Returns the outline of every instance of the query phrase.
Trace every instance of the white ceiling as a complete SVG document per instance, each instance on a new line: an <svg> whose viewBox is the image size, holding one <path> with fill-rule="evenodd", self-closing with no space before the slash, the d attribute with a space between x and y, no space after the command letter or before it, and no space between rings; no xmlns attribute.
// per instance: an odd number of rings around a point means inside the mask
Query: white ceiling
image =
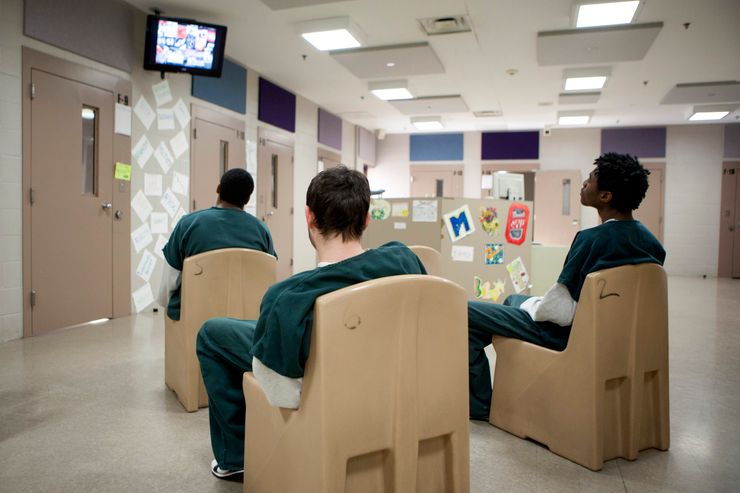
<svg viewBox="0 0 740 493"><path fill-rule="evenodd" d="M556 125L557 110L593 110L590 126L599 127L684 124L692 104L660 104L675 84L740 80L740 0L646 0L638 12L637 23L662 22L663 26L642 61L579 65L538 65L538 32L571 29L572 0L351 0L347 1L307 0L264 0L277 5L309 5L272 11L262 0L126 0L144 10L157 6L165 15L187 17L228 26L226 54L231 59L253 69L265 77L355 124L388 133L413 132L409 113L404 114L391 103L378 100L367 89L368 80L358 78L328 53L317 51L296 33L296 22L347 15L363 30L366 47L428 42L445 68L445 73L405 77L416 97L461 95L469 111L441 114L447 131L539 129ZM611 76L596 103L559 104L563 69L605 65L611 67ZM473 32L426 36L416 19L468 15ZM504 116L476 118L472 111L501 110ZM735 101L737 109L721 122L740 121L740 101Z"/></svg>

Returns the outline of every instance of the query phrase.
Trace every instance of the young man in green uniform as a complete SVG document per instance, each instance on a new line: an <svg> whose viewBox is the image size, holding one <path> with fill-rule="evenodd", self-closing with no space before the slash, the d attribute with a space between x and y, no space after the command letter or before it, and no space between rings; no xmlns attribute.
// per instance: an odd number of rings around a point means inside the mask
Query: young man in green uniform
<svg viewBox="0 0 740 493"><path fill-rule="evenodd" d="M174 228L163 251L166 262L158 300L163 307L166 303L168 317L173 320L180 320L181 288L181 277L184 261L187 257L213 250L227 248L245 248L261 251L276 256L270 232L262 222L243 210L254 189L254 182L250 174L244 169L231 169L224 173L216 190L218 197L216 205L208 209L201 210L185 215Z"/></svg>
<svg viewBox="0 0 740 493"><path fill-rule="evenodd" d="M488 420L492 393L489 363L484 351L494 335L516 338L561 352L566 347L577 302L586 277L589 273L627 264L653 263L664 264L665 251L657 239L639 222L633 218L632 211L638 208L647 191L649 171L643 168L635 157L608 152L595 160L596 167L584 182L581 192L581 204L596 208L603 224L579 232L574 239L557 282L543 297L509 296L502 305L474 301L468 303L470 415L472 419Z"/></svg>
<svg viewBox="0 0 740 493"><path fill-rule="evenodd" d="M219 478L241 478L243 471L245 406L242 384L243 372L252 371L264 390L271 405L294 409L299 407L303 375L310 348L314 301L321 295L361 282L387 276L426 273L420 260L401 243L393 242L363 252L361 236L369 221L370 190L366 176L342 166L320 172L311 182L307 191L305 212L310 241L317 251L319 263L316 269L299 273L272 286L263 297L258 321L217 318L207 321L199 332L196 349L209 399L209 412L212 446L215 458L211 466L212 473Z"/></svg>

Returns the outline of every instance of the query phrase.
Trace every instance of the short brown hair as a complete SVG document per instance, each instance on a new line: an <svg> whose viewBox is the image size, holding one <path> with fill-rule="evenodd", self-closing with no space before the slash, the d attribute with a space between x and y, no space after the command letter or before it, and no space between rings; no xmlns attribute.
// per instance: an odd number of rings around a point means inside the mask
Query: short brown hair
<svg viewBox="0 0 740 493"><path fill-rule="evenodd" d="M369 209L370 199L370 190L367 178L361 173L343 166L339 166L322 171L312 179L307 191L306 204L315 216L315 225L323 236L329 236L333 234L341 235L343 241L361 238Z"/></svg>

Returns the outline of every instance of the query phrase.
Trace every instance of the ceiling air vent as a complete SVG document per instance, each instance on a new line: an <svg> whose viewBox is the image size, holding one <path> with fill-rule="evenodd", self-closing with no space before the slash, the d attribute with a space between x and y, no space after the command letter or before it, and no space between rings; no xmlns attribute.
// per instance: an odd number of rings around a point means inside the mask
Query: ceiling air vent
<svg viewBox="0 0 740 493"><path fill-rule="evenodd" d="M464 15L457 15L459 16L435 17L422 19L418 19L420 26L427 35L435 35L455 33L469 32L472 30L470 21L468 17Z"/></svg>
<svg viewBox="0 0 740 493"><path fill-rule="evenodd" d="M499 117L503 116L503 112L500 110L485 110L481 111L475 111L473 112L475 117L481 118L492 117Z"/></svg>

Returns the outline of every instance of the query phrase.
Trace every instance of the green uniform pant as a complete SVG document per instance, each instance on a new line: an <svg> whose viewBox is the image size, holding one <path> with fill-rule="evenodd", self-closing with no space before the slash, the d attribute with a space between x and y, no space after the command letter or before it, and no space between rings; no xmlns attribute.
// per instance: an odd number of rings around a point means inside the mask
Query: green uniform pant
<svg viewBox="0 0 740 493"><path fill-rule="evenodd" d="M222 469L240 470L244 467L245 405L242 385L244 372L252 371L252 347L256 322L226 318L215 318L207 321L199 331L196 344L196 351L209 400L209 417L211 441L214 457Z"/></svg>
<svg viewBox="0 0 740 493"><path fill-rule="evenodd" d="M511 295L505 300L503 305L484 302L472 301L468 303L469 355L469 395L470 417L476 419L489 420L492 391L489 363L484 351L485 347L491 344L492 336L498 335L522 340L554 350L561 351L566 347L571 326L563 327L551 322L534 322L528 313L518 307L529 297L522 295Z"/></svg>

